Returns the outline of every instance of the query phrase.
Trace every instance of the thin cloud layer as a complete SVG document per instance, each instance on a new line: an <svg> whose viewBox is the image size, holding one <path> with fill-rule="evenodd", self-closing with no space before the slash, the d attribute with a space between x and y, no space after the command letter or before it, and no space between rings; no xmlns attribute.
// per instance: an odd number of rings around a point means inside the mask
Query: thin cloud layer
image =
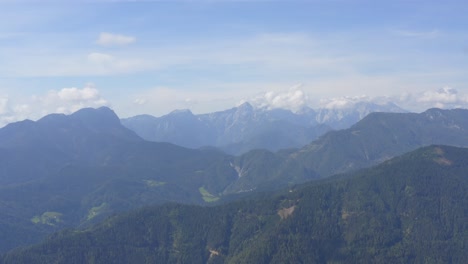
<svg viewBox="0 0 468 264"><path fill-rule="evenodd" d="M419 31L399 30L395 30L393 31L396 35L404 37L421 38L433 38L437 37L441 35L439 31L436 29L434 29L430 31Z"/></svg>
<svg viewBox="0 0 468 264"><path fill-rule="evenodd" d="M89 61L93 63L100 64L107 63L111 63L115 61L115 58L112 56L108 54L94 52L87 55L88 62Z"/></svg>
<svg viewBox="0 0 468 264"><path fill-rule="evenodd" d="M114 34L106 32L101 32L96 42L98 44L102 46L123 46L131 44L136 42L136 38L135 37L118 34Z"/></svg>
<svg viewBox="0 0 468 264"><path fill-rule="evenodd" d="M141 59L135 58L119 58L115 56L109 54L96 52L92 52L87 55L87 67L86 71L90 74L97 75L107 75L124 74L141 71L147 69L154 67L151 63Z"/></svg>
<svg viewBox="0 0 468 264"><path fill-rule="evenodd" d="M354 108L356 104L364 102L379 105L384 105L393 104L409 111L420 112L433 107L446 109L461 108L468 108L468 94L461 93L456 89L448 86L435 90L430 90L413 93L404 93L399 95L383 96L371 96L367 95L353 96L327 97L322 98L314 102L311 98L306 89L300 86L296 86L288 90L278 91L269 91L257 96L250 100L242 100L241 102L247 101L256 107L260 108L271 109L279 108L288 109L294 111L299 111L305 106L317 109L342 110Z"/></svg>
<svg viewBox="0 0 468 264"><path fill-rule="evenodd" d="M315 109L344 110L351 109L359 103L364 102L382 105L393 103L406 110L418 112L434 107L447 109L468 107L468 95L460 92L453 87L445 87L435 90L429 90L417 93L409 93L398 95L382 97L374 97L366 95L322 98L317 101L312 101L309 93L311 88L301 85L297 85L285 90L277 89L253 96L248 100L240 100L238 92L228 94L224 91L218 90L214 91L206 90L202 92L183 90L175 90L170 88L162 87L151 89L144 93L133 94L130 104L122 107L135 109L132 115L121 115L125 117L144 113L156 115L164 115L176 109L189 109L196 113L208 113L214 111L210 109L224 110L230 108L237 102L249 102L257 108L270 109L286 109L297 112L307 106ZM111 105L107 99L103 97L97 88L90 84L82 88L73 87L56 90L50 90L45 94L32 96L28 98L22 98L5 95L0 97L0 127L12 122L28 119L36 120L50 113L62 113L69 114L85 107L98 107ZM158 106L159 112L154 112L154 106ZM121 108L116 108L117 113L121 113Z"/></svg>
<svg viewBox="0 0 468 264"><path fill-rule="evenodd" d="M131 104L126 105L122 104L124 108L130 108L134 111L130 114L121 117L127 117L139 114L149 114L157 116L161 116L178 109L189 109L196 113L204 113L213 112L213 109L224 110L234 106L239 100L239 92L234 92L219 90L203 91L199 91L187 89L176 89L165 87L156 87L146 91L143 93L135 93L132 97ZM119 113L121 109L114 109Z"/></svg>

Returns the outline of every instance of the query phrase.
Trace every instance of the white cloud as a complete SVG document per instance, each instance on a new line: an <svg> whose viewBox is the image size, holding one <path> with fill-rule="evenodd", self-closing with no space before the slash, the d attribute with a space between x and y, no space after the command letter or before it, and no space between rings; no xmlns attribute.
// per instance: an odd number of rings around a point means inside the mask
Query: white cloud
<svg viewBox="0 0 468 264"><path fill-rule="evenodd" d="M137 98L134 100L134 104L139 105L143 105L147 103L147 100L142 98Z"/></svg>
<svg viewBox="0 0 468 264"><path fill-rule="evenodd" d="M89 53L71 53L63 54L59 56L55 54L49 55L50 54L32 55L27 58L25 57L8 55L4 58L9 61L8 64L0 64L0 76L5 77L59 77L82 76L106 76L120 74L129 74L159 68L158 62L149 59L143 55L126 54L120 53L115 55L101 52L93 52ZM0 51L0 57L2 57L1 50Z"/></svg>
<svg viewBox="0 0 468 264"><path fill-rule="evenodd" d="M58 97L62 100L67 101L75 101L90 100L94 100L99 99L99 91L96 89L92 87L86 87L82 89L76 88L64 88L56 93Z"/></svg>
<svg viewBox="0 0 468 264"><path fill-rule="evenodd" d="M399 96L394 96L392 100L401 106L406 109L420 112L433 107L445 109L462 108L468 108L468 94L460 93L457 89L447 86L441 88L432 90L428 90L420 92L411 93L407 92L403 93Z"/></svg>
<svg viewBox="0 0 468 264"><path fill-rule="evenodd" d="M460 94L456 89L446 86L435 91L427 91L423 93L418 99L417 97L417 102L422 103L422 104L430 107L447 108L468 107L468 95L464 94Z"/></svg>
<svg viewBox="0 0 468 264"><path fill-rule="evenodd" d="M309 100L308 95L301 89L302 83L292 87L289 90L277 92L273 91L269 91L263 94L257 96L250 100L245 99L242 101L248 101L258 108L262 108L271 109L279 108L288 109L292 111L298 111L304 107L309 105Z"/></svg>
<svg viewBox="0 0 468 264"><path fill-rule="evenodd" d="M138 59L124 58L119 58L109 54L96 52L87 54L87 68L83 70L93 75L107 75L127 73L135 72L155 67L155 63L150 63L146 61Z"/></svg>
<svg viewBox="0 0 468 264"><path fill-rule="evenodd" d="M118 34L114 34L106 32L101 32L96 42L98 44L102 46L121 46L131 44L137 41L135 37Z"/></svg>
<svg viewBox="0 0 468 264"><path fill-rule="evenodd" d="M50 90L45 98L45 99L49 100L50 99L54 100L67 101L74 101L84 99L92 99L98 97L98 91L93 87L90 84L83 88L63 88L59 90Z"/></svg>
<svg viewBox="0 0 468 264"><path fill-rule="evenodd" d="M236 102L239 101L241 94L238 90L225 90L221 88L218 90L205 90L192 87L186 88L155 87L135 94L127 102L127 98L120 102L118 108L114 109L118 114L122 113L122 117L127 117L142 114L150 114L156 116L161 116L169 113L177 109L189 109L195 113L206 113L218 110L224 110L228 108L234 107Z"/></svg>
<svg viewBox="0 0 468 264"><path fill-rule="evenodd" d="M88 62L89 61L93 63L100 64L107 63L111 63L115 61L115 58L112 56L108 54L94 52L87 55Z"/></svg>
<svg viewBox="0 0 468 264"><path fill-rule="evenodd" d="M447 86L442 88L441 88L436 91L427 91L423 93L422 97L418 99L418 101L423 102L427 102L431 103L435 102L446 103L456 103L463 98L459 98L457 89L452 88Z"/></svg>
<svg viewBox="0 0 468 264"><path fill-rule="evenodd" d="M331 109L345 109L353 107L356 102L360 99L368 99L365 97L348 97L344 96L346 97L329 98L320 100L320 108Z"/></svg>
<svg viewBox="0 0 468 264"><path fill-rule="evenodd" d="M35 120L52 113L62 113L69 114L85 107L92 107L94 108L109 105L108 101L103 98L98 90L90 84L89 84L82 88L65 88L58 90L51 90L44 95L34 95L28 98L19 98L11 99L8 97L0 97L0 126L3 126L8 123L29 119Z"/></svg>
<svg viewBox="0 0 468 264"><path fill-rule="evenodd" d="M91 85L87 85L86 87L82 88L64 88L60 90L53 90L49 91L47 95L38 99L39 104L47 106L48 111L63 113L69 114L82 108L87 107L98 107L108 105L107 101L101 97L99 91Z"/></svg>
<svg viewBox="0 0 468 264"><path fill-rule="evenodd" d="M396 103L391 97L383 96L374 97L366 95L362 95L358 96L346 96L327 98L323 98L319 100L318 108L331 109L336 109L334 110L342 109L346 109L353 108L358 103L364 102L379 105L386 105L390 103Z"/></svg>
<svg viewBox="0 0 468 264"><path fill-rule="evenodd" d="M27 117L27 106L21 104L15 105L13 104L11 99L7 96L3 96L1 97L0 98L0 127L1 127L9 123L28 118Z"/></svg>
<svg viewBox="0 0 468 264"><path fill-rule="evenodd" d="M0 115L1 115L5 114L8 110L8 108L9 98L5 96L6 97L0 97Z"/></svg>

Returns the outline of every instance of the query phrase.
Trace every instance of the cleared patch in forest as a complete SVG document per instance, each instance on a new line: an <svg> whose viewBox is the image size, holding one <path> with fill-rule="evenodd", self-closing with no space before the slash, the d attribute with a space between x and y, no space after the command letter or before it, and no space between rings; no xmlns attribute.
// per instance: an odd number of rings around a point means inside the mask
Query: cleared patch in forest
<svg viewBox="0 0 468 264"><path fill-rule="evenodd" d="M204 187L200 187L199 190L200 194L201 194L204 201L207 202L214 202L220 199L216 196L208 192Z"/></svg>
<svg viewBox="0 0 468 264"><path fill-rule="evenodd" d="M31 222L33 222L35 224L43 224L47 225L54 226L57 224L62 222L62 214L58 212L45 212L41 215L37 215L32 218L31 217Z"/></svg>
<svg viewBox="0 0 468 264"><path fill-rule="evenodd" d="M288 218L294 211L296 206L292 206L288 208L283 208L279 210L278 209L278 214L282 220Z"/></svg>

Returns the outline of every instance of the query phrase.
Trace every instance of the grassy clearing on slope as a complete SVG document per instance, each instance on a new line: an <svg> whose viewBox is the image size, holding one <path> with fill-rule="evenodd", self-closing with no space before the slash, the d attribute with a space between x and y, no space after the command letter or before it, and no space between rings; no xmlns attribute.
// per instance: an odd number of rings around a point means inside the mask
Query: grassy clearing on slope
<svg viewBox="0 0 468 264"><path fill-rule="evenodd" d="M208 192L204 187L200 187L199 190L200 194L201 194L204 201L207 202L214 202L219 200L219 197L216 196Z"/></svg>
<svg viewBox="0 0 468 264"><path fill-rule="evenodd" d="M54 226L55 224L63 222L62 221L62 214L57 212L45 212L41 215L37 215L32 218L31 217L31 222L33 222L35 224L42 224Z"/></svg>
<svg viewBox="0 0 468 264"><path fill-rule="evenodd" d="M105 211L107 207L107 202L106 204L105 202L100 205L96 207L92 207L88 212L87 220L91 220L92 219L103 212L104 211Z"/></svg>
<svg viewBox="0 0 468 264"><path fill-rule="evenodd" d="M162 186L166 184L166 182L162 182L151 180L144 180L145 183L147 187L157 187Z"/></svg>

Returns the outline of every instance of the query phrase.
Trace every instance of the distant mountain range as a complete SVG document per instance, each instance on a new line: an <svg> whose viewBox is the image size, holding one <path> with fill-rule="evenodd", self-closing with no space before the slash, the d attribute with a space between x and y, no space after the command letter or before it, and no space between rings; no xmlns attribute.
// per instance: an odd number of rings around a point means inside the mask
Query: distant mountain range
<svg viewBox="0 0 468 264"><path fill-rule="evenodd" d="M84 263L465 263L468 258L466 247L468 240L467 227L468 181L468 149L440 146L430 146L390 160L374 168L361 171L345 177L319 181L265 196L214 207L205 207L171 204L143 209L124 215L113 217L88 230L67 230L50 237L41 244L9 253L0 260L1 264L20 263L36 264L49 263L79 264Z"/></svg>
<svg viewBox="0 0 468 264"><path fill-rule="evenodd" d="M271 152L267 150L254 150L239 156L231 156L213 148L189 149L170 144L145 141L120 123L119 118L108 108L83 109L71 115L49 115L36 122L26 121L10 124L0 130L0 236L0 252L38 241L51 232L68 227L85 227L97 222L112 214L137 208L146 205L174 202L197 204L210 204L230 200L261 191L273 190L370 166L417 148L433 144L468 146L468 109L449 110L431 109L421 114L405 113L372 113L348 129L329 132L305 147Z"/></svg>
<svg viewBox="0 0 468 264"><path fill-rule="evenodd" d="M296 148L304 146L330 130L346 128L360 120L370 113L375 112L407 112L392 103L379 104L368 102L348 102L345 107L335 107L323 108L316 111L307 107L296 113L283 109L276 109L256 108L247 103L231 109L207 114L195 115L188 110L178 110L159 118L148 115L143 115L122 119L122 124L135 132L146 140L160 142L168 142L190 148L196 148L208 146L217 147L228 153L238 155L253 149L266 149L272 151L288 148Z"/></svg>

